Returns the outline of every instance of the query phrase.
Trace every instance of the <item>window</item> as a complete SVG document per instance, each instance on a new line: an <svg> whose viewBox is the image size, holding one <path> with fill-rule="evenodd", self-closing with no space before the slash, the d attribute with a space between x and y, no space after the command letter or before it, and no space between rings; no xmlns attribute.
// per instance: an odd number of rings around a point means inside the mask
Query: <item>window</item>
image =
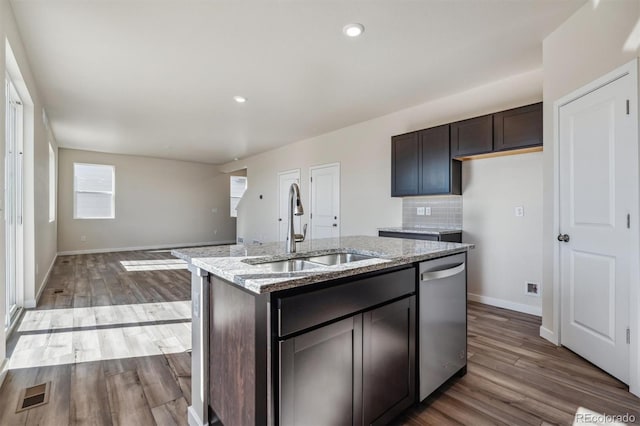
<svg viewBox="0 0 640 426"><path fill-rule="evenodd" d="M115 182L114 171L114 166L106 165L86 164L74 163L74 219L111 219L115 218L114 196Z"/></svg>
<svg viewBox="0 0 640 426"><path fill-rule="evenodd" d="M55 153L51 144L49 141L49 222L54 222L56 214L56 162Z"/></svg>

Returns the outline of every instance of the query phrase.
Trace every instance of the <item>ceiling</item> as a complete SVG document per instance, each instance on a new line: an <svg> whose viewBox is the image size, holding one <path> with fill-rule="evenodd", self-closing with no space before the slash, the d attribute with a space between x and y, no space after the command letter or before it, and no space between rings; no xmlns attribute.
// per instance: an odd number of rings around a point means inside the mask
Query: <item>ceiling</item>
<svg viewBox="0 0 640 426"><path fill-rule="evenodd" d="M211 0L12 0L12 4L27 54L56 139L61 147L197 161L220 164L323 133L542 66L542 40L585 2L585 0L432 0L417 1ZM366 27L363 36L351 40L342 34L344 24L360 22ZM234 94L249 98L243 105L233 101Z"/></svg>

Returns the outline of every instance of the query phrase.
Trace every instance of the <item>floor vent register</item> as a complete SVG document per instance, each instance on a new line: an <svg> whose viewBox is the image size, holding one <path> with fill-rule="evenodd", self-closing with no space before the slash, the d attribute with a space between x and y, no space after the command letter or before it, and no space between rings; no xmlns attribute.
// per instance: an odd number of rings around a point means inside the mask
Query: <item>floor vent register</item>
<svg viewBox="0 0 640 426"><path fill-rule="evenodd" d="M50 382L47 382L23 389L20 396L18 406L16 412L19 412L41 406L49 402L49 398Z"/></svg>

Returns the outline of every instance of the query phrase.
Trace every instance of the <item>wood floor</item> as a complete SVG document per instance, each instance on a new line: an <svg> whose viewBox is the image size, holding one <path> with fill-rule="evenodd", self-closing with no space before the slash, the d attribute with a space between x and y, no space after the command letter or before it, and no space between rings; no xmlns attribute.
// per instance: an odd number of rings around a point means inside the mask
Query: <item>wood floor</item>
<svg viewBox="0 0 640 426"><path fill-rule="evenodd" d="M0 391L0 425L186 425L191 386L190 368L191 328L190 276L184 263L173 258L169 252L131 252L59 257L36 309L25 311L8 342L11 368ZM48 404L16 414L20 389L51 380L50 400Z"/></svg>
<svg viewBox="0 0 640 426"><path fill-rule="evenodd" d="M0 425L186 425L186 410L190 400L190 280L183 263L172 258L168 252L127 252L118 253L59 257L37 309L25 312L8 343L11 368L0 391ZM540 320L536 317L474 303L469 303L469 354L468 373L425 402L413 408L395 424L418 425L570 425L579 407L612 415L633 414L640 425L640 400L628 393L626 386L564 348L558 348L538 337ZM51 380L51 396L48 404L16 414L20 389Z"/></svg>
<svg viewBox="0 0 640 426"><path fill-rule="evenodd" d="M398 423L408 425L537 425L546 424L571 425L579 406L600 414L619 415L629 414L635 416L635 422L640 424L640 400L628 392L628 387L565 348L557 347L539 337L540 318L533 316L471 302L468 306L468 373L440 392L408 412Z"/></svg>

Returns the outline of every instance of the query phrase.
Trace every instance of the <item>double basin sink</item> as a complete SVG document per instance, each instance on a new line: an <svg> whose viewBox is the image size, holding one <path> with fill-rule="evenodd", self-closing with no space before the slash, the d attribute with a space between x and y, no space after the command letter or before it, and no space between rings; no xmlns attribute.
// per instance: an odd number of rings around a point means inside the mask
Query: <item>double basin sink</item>
<svg viewBox="0 0 640 426"><path fill-rule="evenodd" d="M332 266L337 265L375 258L376 257L352 253L337 253L328 255L313 256L272 262L258 263L254 264L266 267L272 272L291 272L304 271L322 267L325 266Z"/></svg>

